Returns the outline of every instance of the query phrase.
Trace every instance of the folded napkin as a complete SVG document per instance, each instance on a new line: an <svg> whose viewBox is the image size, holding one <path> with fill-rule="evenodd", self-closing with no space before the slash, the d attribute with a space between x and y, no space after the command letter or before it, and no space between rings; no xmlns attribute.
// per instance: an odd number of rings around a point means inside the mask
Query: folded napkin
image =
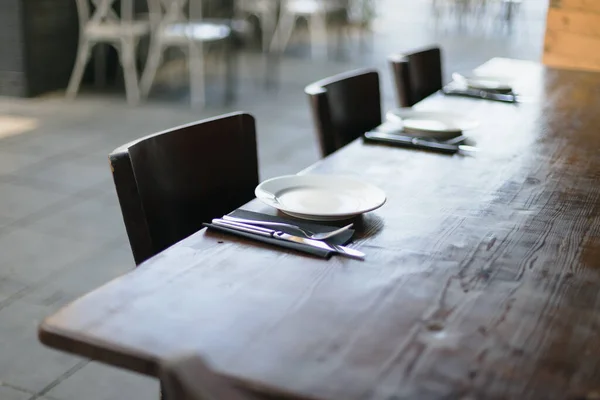
<svg viewBox="0 0 600 400"><path fill-rule="evenodd" d="M514 103L518 102L516 94L512 91L492 90L487 90L470 88L463 85L449 84L442 89L442 93L446 95L453 95L474 98L496 101L510 103Z"/></svg>
<svg viewBox="0 0 600 400"><path fill-rule="evenodd" d="M322 249L311 247L303 244L291 242L279 239L257 235L207 223L205 226L211 229L234 234L243 237L283 247L300 251L320 257L327 258L331 256L334 252ZM280 222L292 224L309 230L316 233L321 233L337 229L339 227L319 224L291 218L269 215L238 209L229 214L236 217L264 221ZM351 239L355 231L352 228L332 238L328 239L324 242L337 245L343 245L348 243ZM279 228L269 228L284 232L289 234L304 237L297 230L277 227Z"/></svg>

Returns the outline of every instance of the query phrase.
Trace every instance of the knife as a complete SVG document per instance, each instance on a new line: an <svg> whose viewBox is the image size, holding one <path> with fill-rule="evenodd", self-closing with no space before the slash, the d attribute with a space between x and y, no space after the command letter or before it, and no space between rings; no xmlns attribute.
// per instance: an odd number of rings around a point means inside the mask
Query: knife
<svg viewBox="0 0 600 400"><path fill-rule="evenodd" d="M513 93L503 93L484 90L470 88L464 89L455 89L443 88L442 91L445 95L451 95L469 97L473 98L486 99L504 102L513 103L517 103L519 98L520 97Z"/></svg>
<svg viewBox="0 0 600 400"><path fill-rule="evenodd" d="M317 240L305 238L288 234L283 232L238 222L228 221L221 219L213 219L211 224L226 228L239 231L282 240L293 242L328 251L331 251L344 256L361 260L365 258L365 254L357 250L344 246L336 245Z"/></svg>
<svg viewBox="0 0 600 400"><path fill-rule="evenodd" d="M364 133L364 138L368 141L389 143L402 146L441 152L448 154L454 154L460 151L472 152L477 151L477 148L468 145L444 143L411 136L406 136L395 134L391 134L374 131Z"/></svg>

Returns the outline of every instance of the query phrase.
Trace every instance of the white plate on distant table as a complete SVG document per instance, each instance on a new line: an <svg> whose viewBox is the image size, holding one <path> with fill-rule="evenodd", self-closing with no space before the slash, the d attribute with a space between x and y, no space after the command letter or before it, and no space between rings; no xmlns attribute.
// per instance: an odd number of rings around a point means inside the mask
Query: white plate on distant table
<svg viewBox="0 0 600 400"><path fill-rule="evenodd" d="M427 138L434 138L438 140L447 140L455 137L459 135L464 131L475 128L479 125L479 121L458 114L447 112L425 111L418 111L411 108L399 108L388 112L386 116L388 121L398 122L405 133L413 134L416 136Z"/></svg>
<svg viewBox="0 0 600 400"><path fill-rule="evenodd" d="M307 220L326 221L333 221L347 219L381 207L386 201L385 193L377 187L369 183L349 177L333 175L291 175L273 178L263 182L255 188L255 194L259 200L291 216Z"/></svg>
<svg viewBox="0 0 600 400"><path fill-rule="evenodd" d="M512 90L513 81L510 77L499 75L484 75L473 73L474 74L465 75L454 73L453 78L455 81L463 83L471 88L483 90L487 90L504 91L508 92Z"/></svg>

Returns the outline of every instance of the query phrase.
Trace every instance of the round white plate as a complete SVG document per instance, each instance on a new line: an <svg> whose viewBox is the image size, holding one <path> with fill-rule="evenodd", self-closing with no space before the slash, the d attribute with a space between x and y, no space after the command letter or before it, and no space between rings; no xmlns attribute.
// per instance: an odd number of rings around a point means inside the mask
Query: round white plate
<svg viewBox="0 0 600 400"><path fill-rule="evenodd" d="M397 122L401 124L405 132L412 133L421 137L429 137L441 140L447 140L457 136L464 131L472 129L479 125L478 121L461 115L448 112L422 111L418 111L411 108L400 108L387 112L387 120Z"/></svg>
<svg viewBox="0 0 600 400"><path fill-rule="evenodd" d="M330 221L347 219L375 209L381 207L386 201L385 193L374 185L349 177L333 175L289 175L270 179L261 183L255 190L256 197L263 202L289 215L302 219L322 221Z"/></svg>
<svg viewBox="0 0 600 400"><path fill-rule="evenodd" d="M463 81L467 86L476 89L485 90L512 91L513 81L510 77L499 75L486 75L474 73L466 75L457 74L455 73L452 77L457 81Z"/></svg>

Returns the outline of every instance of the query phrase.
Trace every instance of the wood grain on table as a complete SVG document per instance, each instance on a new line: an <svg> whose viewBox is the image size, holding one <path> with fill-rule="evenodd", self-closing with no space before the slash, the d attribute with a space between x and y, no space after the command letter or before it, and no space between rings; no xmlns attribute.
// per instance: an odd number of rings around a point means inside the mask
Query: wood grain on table
<svg viewBox="0 0 600 400"><path fill-rule="evenodd" d="M358 140L304 172L354 175L380 186L388 195L386 206L357 220L356 246L368 254L364 262L337 257L323 260L214 232L200 231L132 271L87 295L45 320L40 328L40 338L46 345L154 376L160 359L189 349L205 356L218 371L257 393L315 399L551 399L590 398L600 390L600 74L546 69L538 65L495 58L481 69L488 73L518 72L517 90L532 97L529 103L511 104L436 95L417 105L421 109L446 109L479 118L481 125L470 134L481 150L475 157L453 156L363 143ZM254 200L246 206L251 209L269 211Z"/></svg>

